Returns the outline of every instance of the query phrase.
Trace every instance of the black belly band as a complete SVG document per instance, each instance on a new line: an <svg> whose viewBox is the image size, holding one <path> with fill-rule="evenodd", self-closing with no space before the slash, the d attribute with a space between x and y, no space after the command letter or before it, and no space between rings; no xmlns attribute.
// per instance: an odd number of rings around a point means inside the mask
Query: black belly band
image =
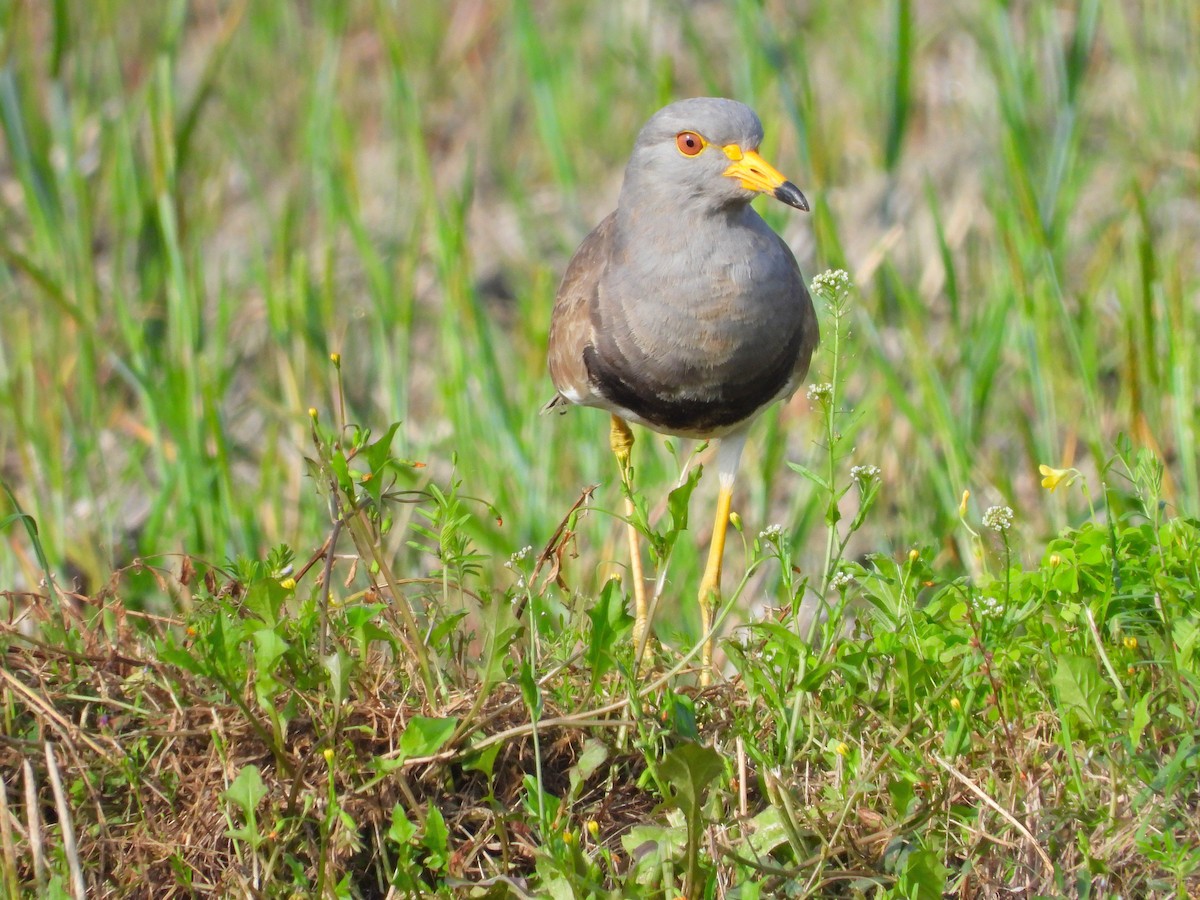
<svg viewBox="0 0 1200 900"><path fill-rule="evenodd" d="M717 389L711 397L685 397L671 396L650 380L636 378L635 374L608 364L591 344L584 347L583 358L590 379L602 395L613 404L634 414L654 427L667 431L703 433L728 428L746 420L777 396L784 388L794 369L795 353L781 353L778 362L750 381Z"/></svg>

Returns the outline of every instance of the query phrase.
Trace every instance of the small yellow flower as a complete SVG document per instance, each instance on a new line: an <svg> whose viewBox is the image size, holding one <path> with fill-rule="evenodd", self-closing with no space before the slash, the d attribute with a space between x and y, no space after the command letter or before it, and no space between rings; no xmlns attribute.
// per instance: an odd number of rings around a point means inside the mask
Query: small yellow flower
<svg viewBox="0 0 1200 900"><path fill-rule="evenodd" d="M309 418L316 422L318 415L318 410L314 407L310 407L308 411Z"/></svg>
<svg viewBox="0 0 1200 900"><path fill-rule="evenodd" d="M295 578L288 576L290 577L285 578L280 581L280 586L284 589L289 591L294 589L296 586Z"/></svg>
<svg viewBox="0 0 1200 900"><path fill-rule="evenodd" d="M850 750L849 746L844 742L838 741L834 743L832 748L837 755L845 757L849 754Z"/></svg>
<svg viewBox="0 0 1200 900"><path fill-rule="evenodd" d="M909 551L908 557L909 563L914 562L918 560L920 556L919 551L914 548Z"/></svg>
<svg viewBox="0 0 1200 900"><path fill-rule="evenodd" d="M587 830L589 834L593 839L597 838L600 830L598 822L595 820L589 820L586 825Z"/></svg>
<svg viewBox="0 0 1200 900"><path fill-rule="evenodd" d="M729 524L740 533L742 530L742 521L740 515L736 512L730 512L729 517Z"/></svg>
<svg viewBox="0 0 1200 900"><path fill-rule="evenodd" d="M950 705L953 710L957 712L961 710L961 702L957 697L953 697L950 701Z"/></svg>
<svg viewBox="0 0 1200 900"><path fill-rule="evenodd" d="M562 838L564 843L568 845L572 844L575 840L574 833L570 830L566 830L563 834Z"/></svg>
<svg viewBox="0 0 1200 900"><path fill-rule="evenodd" d="M1053 568L1055 568L1062 564L1062 559L1061 555L1057 553L1052 553L1048 559L1048 564Z"/></svg>
<svg viewBox="0 0 1200 900"><path fill-rule="evenodd" d="M336 366L340 367L340 363L341 359L340 353L335 352L330 354L330 361Z"/></svg>
<svg viewBox="0 0 1200 900"><path fill-rule="evenodd" d="M1039 472L1043 477L1041 483L1042 487L1054 492L1064 481L1069 485L1073 478L1074 470L1070 469L1059 469L1043 464L1039 466Z"/></svg>
<svg viewBox="0 0 1200 900"><path fill-rule="evenodd" d="M332 763L334 759L335 754L333 748L325 748L323 751L323 756L327 763Z"/></svg>
<svg viewBox="0 0 1200 900"><path fill-rule="evenodd" d="M970 497L970 490L963 490L958 512L960 518L965 517L967 510L967 504Z"/></svg>
<svg viewBox="0 0 1200 900"><path fill-rule="evenodd" d="M1123 640L1123 644L1126 649L1132 651L1137 649L1138 645L1138 641L1137 636L1126 636Z"/></svg>

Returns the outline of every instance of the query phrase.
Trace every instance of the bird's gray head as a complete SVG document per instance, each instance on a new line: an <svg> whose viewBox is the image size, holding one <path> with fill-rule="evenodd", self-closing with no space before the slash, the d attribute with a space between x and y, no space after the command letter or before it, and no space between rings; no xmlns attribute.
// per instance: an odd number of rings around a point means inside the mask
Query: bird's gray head
<svg viewBox="0 0 1200 900"><path fill-rule="evenodd" d="M626 172L622 195L622 207L627 199L643 206L654 203L670 209L697 204L711 208L746 204L758 193L766 193L800 210L809 209L803 194L757 153L763 134L762 124L755 112L741 102L720 98L693 98L672 103L655 113L640 131Z"/></svg>

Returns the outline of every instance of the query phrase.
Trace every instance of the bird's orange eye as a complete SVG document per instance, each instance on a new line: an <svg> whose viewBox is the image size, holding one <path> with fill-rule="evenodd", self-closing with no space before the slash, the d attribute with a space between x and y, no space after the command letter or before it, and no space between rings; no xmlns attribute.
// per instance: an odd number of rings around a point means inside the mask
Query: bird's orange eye
<svg viewBox="0 0 1200 900"><path fill-rule="evenodd" d="M690 157L697 156L705 147L705 141L701 136L693 132L687 131L678 134L676 138L677 149L684 155Z"/></svg>

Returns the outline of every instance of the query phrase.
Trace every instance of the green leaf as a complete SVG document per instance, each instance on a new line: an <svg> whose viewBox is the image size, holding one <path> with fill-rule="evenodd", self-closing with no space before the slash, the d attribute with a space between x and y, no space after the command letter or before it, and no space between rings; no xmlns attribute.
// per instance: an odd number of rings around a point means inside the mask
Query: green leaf
<svg viewBox="0 0 1200 900"><path fill-rule="evenodd" d="M447 615L444 620L437 625L430 634L427 642L430 647L439 647L446 640L447 636L458 632L460 623L469 615L465 609Z"/></svg>
<svg viewBox="0 0 1200 900"><path fill-rule="evenodd" d="M666 827L658 825L637 825L621 838L622 846L628 856L632 859L639 874L639 883L645 878L656 878L664 861L673 858L686 846L685 829L677 827Z"/></svg>
<svg viewBox="0 0 1200 900"><path fill-rule="evenodd" d="M259 802L266 796L267 790L257 766L253 765L248 765L240 771L238 775L222 795L225 799L234 804L240 809L247 820L251 820Z"/></svg>
<svg viewBox="0 0 1200 900"><path fill-rule="evenodd" d="M1187 668L1190 664L1190 659L1200 640L1200 618L1179 619L1175 622L1172 631L1172 639L1175 644L1181 666Z"/></svg>
<svg viewBox="0 0 1200 900"><path fill-rule="evenodd" d="M201 660L196 658L188 648L163 644L159 651L159 657L162 662L192 674L204 676L208 674L208 668Z"/></svg>
<svg viewBox="0 0 1200 900"><path fill-rule="evenodd" d="M425 860L426 865L438 872L444 870L448 860L448 830L443 816L437 806L430 805L426 814L425 827L422 843L429 852Z"/></svg>
<svg viewBox="0 0 1200 900"><path fill-rule="evenodd" d="M11 522L20 521L24 526L33 548L40 567L46 578L47 589L52 599L57 599L57 591L49 562L40 538L38 526L34 517L24 512L16 497L6 482L0 480L0 486L16 513L5 518L3 526L5 529Z"/></svg>
<svg viewBox="0 0 1200 900"><path fill-rule="evenodd" d="M366 446L363 453L372 473L377 474L383 469L389 458L391 445L395 434L400 426L401 422L394 422L380 438Z"/></svg>
<svg viewBox="0 0 1200 900"><path fill-rule="evenodd" d="M667 802L681 810L684 815L687 831L685 895L692 897L700 878L699 865L699 841L703 830L702 809L705 792L710 784L725 771L723 758L712 748L686 741L670 751L659 765L659 773L668 783L670 790Z"/></svg>
<svg viewBox="0 0 1200 900"><path fill-rule="evenodd" d="M669 534L673 536L687 529L688 523L688 511L690 498L698 483L702 472L702 467L696 465L689 473L684 483L671 491L668 496L668 513L670 520Z"/></svg>
<svg viewBox="0 0 1200 900"><path fill-rule="evenodd" d="M787 466L821 489L826 492L832 492L832 488L829 482L814 471L798 463L788 462Z"/></svg>
<svg viewBox="0 0 1200 900"><path fill-rule="evenodd" d="M585 740L583 748L576 763L570 768L569 773L568 803L572 803L579 797L580 791L585 782L601 767L608 757L608 750L602 742L594 738L589 738Z"/></svg>
<svg viewBox="0 0 1200 900"><path fill-rule="evenodd" d="M631 629L634 621L627 611L624 596L617 579L610 579L605 584L597 601L587 614L591 622L588 645L585 651L584 659L591 672L593 688L613 666L613 648L621 645L622 640Z"/></svg>
<svg viewBox="0 0 1200 900"><path fill-rule="evenodd" d="M253 582L248 585L244 603L245 608L267 625L273 626L279 623L281 610L289 595L276 579L268 574L260 572Z"/></svg>
<svg viewBox="0 0 1200 900"><path fill-rule="evenodd" d="M256 669L260 675L269 675L273 673L280 658L288 651L290 645L272 628L263 628L255 631L252 636Z"/></svg>
<svg viewBox="0 0 1200 900"><path fill-rule="evenodd" d="M1133 751L1137 752L1140 746L1142 735L1151 718L1149 712L1150 695L1146 694L1134 703L1131 713L1131 722L1128 732Z"/></svg>
<svg viewBox="0 0 1200 900"><path fill-rule="evenodd" d="M942 900L949 871L942 863L937 854L931 850L923 848L906 854L899 873L898 883L899 895L914 900Z"/></svg>
<svg viewBox="0 0 1200 900"><path fill-rule="evenodd" d="M417 826L408 819L401 805L397 802L393 809L390 826L386 836L400 846L407 844L417 832Z"/></svg>
<svg viewBox="0 0 1200 900"><path fill-rule="evenodd" d="M337 449L332 452L329 462L333 472L337 480L339 489L348 497L354 497L354 480L344 453L341 449Z"/></svg>
<svg viewBox="0 0 1200 900"><path fill-rule="evenodd" d="M536 721L540 718L542 710L542 696L532 668L528 661L523 661L520 668L519 680L523 698L531 713L531 717Z"/></svg>
<svg viewBox="0 0 1200 900"><path fill-rule="evenodd" d="M1057 667L1052 679L1052 684L1056 690L1060 705L1073 713L1081 723L1096 727L1100 721L1100 707L1107 690L1107 684L1101 677L1097 663L1092 657L1064 654L1057 657Z"/></svg>
<svg viewBox="0 0 1200 900"><path fill-rule="evenodd" d="M494 743L480 751L467 756L462 765L463 771L480 771L490 782L493 777L495 760L503 744L499 743Z"/></svg>
<svg viewBox="0 0 1200 900"><path fill-rule="evenodd" d="M1160 768L1150 783L1151 790L1170 796L1178 790L1193 791L1200 772L1200 748L1190 734L1181 739L1179 745L1170 761Z"/></svg>
<svg viewBox="0 0 1200 900"><path fill-rule="evenodd" d="M349 694L350 675L353 668L353 662L348 656L345 651L340 648L322 658L322 664L329 677L334 705L340 706Z"/></svg>
<svg viewBox="0 0 1200 900"><path fill-rule="evenodd" d="M378 440L366 445L359 457L366 462L368 470L360 476L359 483L376 505L380 503L385 481L384 475L387 469L391 442L400 422L392 424L386 433Z"/></svg>
<svg viewBox="0 0 1200 900"><path fill-rule="evenodd" d="M453 717L437 718L414 716L408 722L400 739L398 748L403 759L418 757L431 756L439 751L457 728L459 720Z"/></svg>
<svg viewBox="0 0 1200 900"><path fill-rule="evenodd" d="M385 604L357 604L346 607L344 613L347 626L353 630L363 628L375 620L386 607Z"/></svg>
<svg viewBox="0 0 1200 900"><path fill-rule="evenodd" d="M690 697L673 692L668 693L664 704L663 715L665 725L674 735L694 741L699 739L699 732L696 721L694 701Z"/></svg>
<svg viewBox="0 0 1200 900"><path fill-rule="evenodd" d="M943 736L943 754L950 759L955 758L969 749L970 730L965 715L954 715L948 725Z"/></svg>
<svg viewBox="0 0 1200 900"><path fill-rule="evenodd" d="M918 798L911 777L902 776L891 779L888 785L888 790L897 818L902 820L908 816L916 806Z"/></svg>
<svg viewBox="0 0 1200 900"><path fill-rule="evenodd" d="M698 465L690 470L684 483L672 490L668 495L667 508L667 527L661 532L653 532L649 535L651 553L660 561L666 559L670 554L679 536L688 526L688 509L690 498L698 483L703 472L703 467Z"/></svg>
<svg viewBox="0 0 1200 900"><path fill-rule="evenodd" d="M754 817L751 822L751 827L747 837L747 843L757 856L762 857L770 854L778 848L787 844L789 839L788 830L783 824L781 810L775 806L768 806L765 810Z"/></svg>
<svg viewBox="0 0 1200 900"><path fill-rule="evenodd" d="M0 519L0 530L7 528L11 523L19 521L22 522L30 533L36 535L37 531L36 521L30 515L22 513L14 513Z"/></svg>

